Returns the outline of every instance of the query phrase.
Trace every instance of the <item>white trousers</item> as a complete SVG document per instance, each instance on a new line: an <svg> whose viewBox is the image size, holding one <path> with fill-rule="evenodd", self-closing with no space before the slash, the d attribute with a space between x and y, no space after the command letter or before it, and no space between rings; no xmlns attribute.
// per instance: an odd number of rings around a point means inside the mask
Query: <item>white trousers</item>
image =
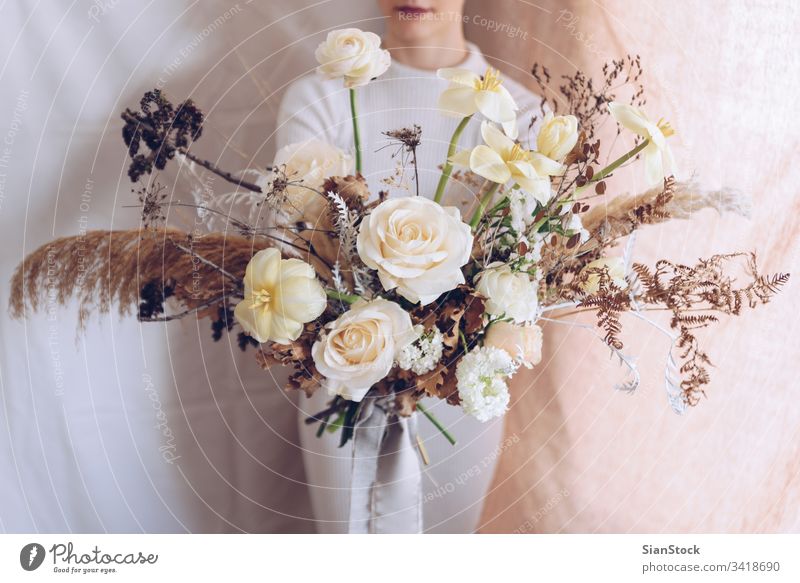
<svg viewBox="0 0 800 583"><path fill-rule="evenodd" d="M478 530L483 503L489 489L500 452L503 429L502 417L484 424L463 413L461 409L436 399L425 399L424 404L448 430L458 442L454 447L421 413L418 421L419 435L430 458L430 464L423 467L423 509L424 533L470 533ZM325 431L320 438L315 437L319 425L304 423L306 418L325 409L332 398L321 388L311 398L299 397L299 412L300 440L303 449L303 458L317 529L321 533L347 533L348 527L351 474L352 441L339 449L340 431L333 434Z"/></svg>

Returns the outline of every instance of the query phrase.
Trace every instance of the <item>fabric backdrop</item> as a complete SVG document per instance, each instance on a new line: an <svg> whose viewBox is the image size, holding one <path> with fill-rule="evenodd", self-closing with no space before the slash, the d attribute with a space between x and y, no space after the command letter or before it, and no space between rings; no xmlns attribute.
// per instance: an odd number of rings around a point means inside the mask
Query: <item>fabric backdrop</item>
<svg viewBox="0 0 800 583"><path fill-rule="evenodd" d="M73 309L49 309L20 323L0 315L0 527L3 531L150 532L311 532L313 527L298 449L293 401L229 339L213 345L206 322L140 326L132 317L95 317L79 336ZM155 85L177 100L191 95L208 114L207 131L197 151L227 167L263 166L272 160L275 112L286 84L313 67L313 49L328 30L348 25L381 32L381 20L373 2L290 0L137 2L130 0L10 0L0 7L0 281L6 282L22 256L50 238L82 230L135 227L138 217L127 176L118 113ZM661 376L667 341L654 330L631 325L625 332L644 372L642 388L631 397L610 388L622 372L585 330L548 326L544 363L516 383L499 469L484 509L483 530L490 532L799 531L800 409L798 405L796 285L792 283L771 305L723 323L703 338L717 366L707 399L680 418L667 405ZM707 184L736 186L754 197L753 220L699 214L695 221L640 234L635 259L691 260L715 252L756 249L766 270L797 271L798 170L791 157L798 149L795 97L800 81L796 66L798 7L780 2L545 2L480 0L467 2L468 36L509 75L525 83L531 63L538 60L556 71L590 70L628 52L643 55L651 115L668 117L679 132L673 144L683 177L695 174ZM617 177L615 191L641 188L638 174ZM201 186L208 195L228 192L218 179ZM186 201L191 195L183 179L172 195ZM0 284L0 303L7 304L8 287ZM192 228L189 215L170 217ZM167 172L162 179L171 189L174 176Z"/></svg>

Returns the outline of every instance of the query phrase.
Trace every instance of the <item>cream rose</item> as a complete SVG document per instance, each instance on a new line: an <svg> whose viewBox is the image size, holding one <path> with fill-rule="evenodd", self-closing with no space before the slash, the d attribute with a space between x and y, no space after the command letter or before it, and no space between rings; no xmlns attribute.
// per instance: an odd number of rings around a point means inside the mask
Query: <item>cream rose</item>
<svg viewBox="0 0 800 583"><path fill-rule="evenodd" d="M381 282L385 290L397 289L398 294L412 302L419 302L424 305L432 302L442 294L465 282L461 269L469 260L473 242L473 237L469 226L462 222L458 208L444 207L428 199L420 197L405 197L384 201L362 220L357 240L357 250L362 260L368 267L377 270Z"/></svg>
<svg viewBox="0 0 800 583"><path fill-rule="evenodd" d="M389 51L380 49L381 41L379 36L371 32L365 32L355 28L331 31L324 42L320 43L315 52L315 56L319 64L316 72L329 79L343 79L345 87L350 88L366 85L370 80L381 75L389 68L391 61Z"/></svg>
<svg viewBox="0 0 800 583"><path fill-rule="evenodd" d="M244 281L244 299L235 306L234 315L246 334L261 342L273 341L282 344L287 344L297 339L302 332L304 324L318 318L325 309L327 302L326 294L310 265L298 259L282 259L279 251L273 247L257 252L247 264Z"/></svg>
<svg viewBox="0 0 800 583"><path fill-rule="evenodd" d="M317 220L327 205L326 200L320 193L325 180L332 176L346 176L351 174L353 169L353 157L336 147L326 142L313 138L302 142L290 144L278 150L272 166L282 167L288 180L299 184L293 184L286 187L287 201L284 208L290 218L297 220L301 218L313 222Z"/></svg>
<svg viewBox="0 0 800 583"><path fill-rule="evenodd" d="M383 299L377 299L369 302L359 301L337 319L327 325L327 333L313 344L312 357L319 373L325 378L323 384L331 394L337 394L351 401L361 401L373 385L388 375L401 351L417 339L409 314L397 304Z"/></svg>
<svg viewBox="0 0 800 583"><path fill-rule="evenodd" d="M611 258L601 258L591 262L584 267L582 271L587 271L593 269L601 269L607 266L609 276L614 284L623 289L627 288L627 283L625 279L625 267L622 258L616 257ZM581 287L586 294L591 294L595 293L599 290L600 274L596 273L590 273L585 283Z"/></svg>
<svg viewBox="0 0 800 583"><path fill-rule="evenodd" d="M541 327L534 325L517 325L504 321L492 323L487 332L484 341L484 345L504 350L513 358L527 368L531 368L540 363L542 356L542 343L543 339Z"/></svg>
<svg viewBox="0 0 800 583"><path fill-rule="evenodd" d="M485 311L491 315L507 317L520 324L535 320L538 308L538 285L525 273L512 271L509 266L500 262L496 262L487 266L485 270L478 275L477 291L486 298Z"/></svg>
<svg viewBox="0 0 800 583"><path fill-rule="evenodd" d="M574 147L578 138L578 122L576 117L571 115L563 116L554 116L552 112L548 112L545 116L543 125L539 132L537 139L537 150L546 157L561 162Z"/></svg>

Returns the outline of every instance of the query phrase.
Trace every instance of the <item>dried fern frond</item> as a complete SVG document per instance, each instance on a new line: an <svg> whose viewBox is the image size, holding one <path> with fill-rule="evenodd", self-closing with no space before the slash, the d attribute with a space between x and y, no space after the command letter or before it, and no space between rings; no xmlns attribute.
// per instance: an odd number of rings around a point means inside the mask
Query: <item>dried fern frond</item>
<svg viewBox="0 0 800 583"><path fill-rule="evenodd" d="M584 227L599 240L607 240L628 235L641 225L659 223L672 219L686 219L702 209L711 208L722 214L732 213L749 218L751 210L750 199L734 189L704 190L694 181L677 181L669 178L663 187L654 188L638 195L621 195L612 199L605 205L594 205L582 218Z"/></svg>
<svg viewBox="0 0 800 583"><path fill-rule="evenodd" d="M64 305L73 298L79 300L79 326L84 326L91 312L108 313L114 303L121 314L128 314L138 306L144 285L156 283L159 288L169 288L172 295L189 309L206 310L213 317L227 296L240 294L241 282L247 264L254 253L268 246L263 240L213 233L197 238L177 229L154 230L91 231L83 235L62 238L49 242L27 256L15 271L11 284L10 310L13 317L23 317L26 309L38 310L48 301Z"/></svg>

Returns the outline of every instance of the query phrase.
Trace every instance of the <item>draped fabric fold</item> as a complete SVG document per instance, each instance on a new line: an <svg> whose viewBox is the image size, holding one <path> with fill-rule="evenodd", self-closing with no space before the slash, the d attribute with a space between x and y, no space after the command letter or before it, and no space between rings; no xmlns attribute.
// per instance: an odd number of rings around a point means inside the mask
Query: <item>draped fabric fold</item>
<svg viewBox="0 0 800 583"><path fill-rule="evenodd" d="M352 476L350 504L349 533L410 534L422 532L422 475L416 447L417 425L416 413L410 417L399 417L389 409L389 400L385 398L374 399L366 398L355 428L353 439Z"/></svg>

